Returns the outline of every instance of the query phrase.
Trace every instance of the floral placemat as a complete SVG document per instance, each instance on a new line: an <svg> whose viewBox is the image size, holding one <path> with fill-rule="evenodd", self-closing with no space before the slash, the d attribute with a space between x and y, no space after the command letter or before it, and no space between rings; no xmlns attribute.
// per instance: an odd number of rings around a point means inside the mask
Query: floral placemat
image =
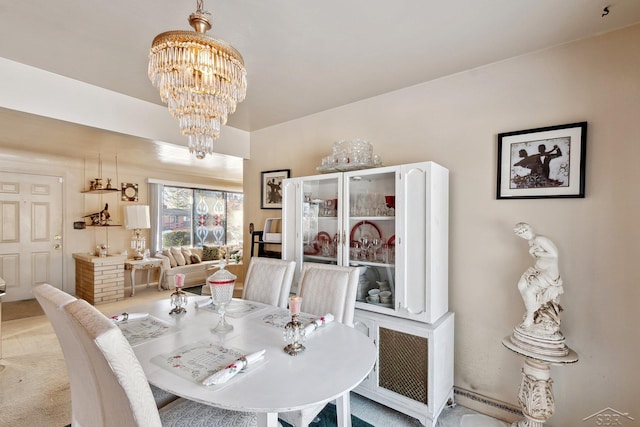
<svg viewBox="0 0 640 427"><path fill-rule="evenodd" d="M168 353L156 356L151 361L163 368L168 370L181 377L200 384L203 380L217 371L227 366L247 353L234 348L226 347L206 341L202 341L186 345Z"/></svg>
<svg viewBox="0 0 640 427"><path fill-rule="evenodd" d="M241 300L233 299L226 307L226 317L235 318L240 318L261 309L267 305L261 303L245 300ZM217 307L213 304L211 304L203 307L217 313Z"/></svg>
<svg viewBox="0 0 640 427"><path fill-rule="evenodd" d="M149 316L142 319L121 322L117 323L123 334L129 342L131 346L133 346L178 330L178 328L153 316Z"/></svg>
<svg viewBox="0 0 640 427"><path fill-rule="evenodd" d="M284 328L289 321L291 321L291 315L289 309L280 308L275 311L263 317L262 320L268 325L273 326L279 328ZM304 313L300 313L298 319L302 324L306 325L313 320L318 318L318 316L308 314Z"/></svg>

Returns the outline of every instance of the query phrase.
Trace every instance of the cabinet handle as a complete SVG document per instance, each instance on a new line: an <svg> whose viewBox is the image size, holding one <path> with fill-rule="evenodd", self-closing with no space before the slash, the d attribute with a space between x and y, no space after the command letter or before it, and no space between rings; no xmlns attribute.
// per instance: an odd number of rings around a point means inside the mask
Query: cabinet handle
<svg viewBox="0 0 640 427"><path fill-rule="evenodd" d="M399 301L398 306L398 310L403 310L412 315L419 315L424 313L426 311L424 310L423 310L415 312L410 309L407 307L402 307L402 305Z"/></svg>

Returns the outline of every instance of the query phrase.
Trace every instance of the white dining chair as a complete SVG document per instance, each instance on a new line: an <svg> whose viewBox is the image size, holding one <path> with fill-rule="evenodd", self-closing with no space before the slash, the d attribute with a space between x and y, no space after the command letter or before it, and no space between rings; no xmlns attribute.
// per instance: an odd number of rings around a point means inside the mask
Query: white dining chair
<svg viewBox="0 0 640 427"><path fill-rule="evenodd" d="M67 368L71 393L72 425L81 425L80 420L86 419L85 409L81 403L85 399L97 398L94 393L97 389L97 384L93 383L94 377L83 378L83 372L90 367L90 363L83 353L78 353L74 348L77 341L70 328L68 318L63 309L65 305L77 300L76 298L48 284L44 284L34 288L33 293L52 326L60 344Z"/></svg>
<svg viewBox="0 0 640 427"><path fill-rule="evenodd" d="M243 284L242 298L248 300L286 308L295 270L295 261L288 261L274 258L258 257L252 257ZM202 286L201 295L211 295L210 287L206 284Z"/></svg>
<svg viewBox="0 0 640 427"><path fill-rule="evenodd" d="M355 267L342 266L314 263L304 263L298 287L298 296L302 297L301 312L320 316L330 313L334 315L336 321L353 327L356 295L359 278L359 270ZM301 427L309 425L323 408L325 403L301 410L289 412L279 413L278 418L296 427Z"/></svg>
<svg viewBox="0 0 640 427"><path fill-rule="evenodd" d="M280 259L261 257L252 257L248 269L244 282L242 298L247 300L260 302L271 305L286 308L291 287L295 268L295 261L288 261Z"/></svg>
<svg viewBox="0 0 640 427"><path fill-rule="evenodd" d="M179 398L159 409L155 403L152 392L141 366L128 342L120 330L113 322L84 300L63 298L42 285L33 291L44 300L56 301L62 305L44 303L53 317L48 318L57 324L56 332L65 327L60 343L68 365L74 368L69 370L72 386L77 392L72 392L72 427L89 427L136 426L143 427L175 427L183 425L196 426L256 426L257 422L256 414L224 410L185 399Z"/></svg>
<svg viewBox="0 0 640 427"><path fill-rule="evenodd" d="M84 409L81 405L74 403L82 400L76 396L89 396L96 387L86 383L91 381L91 377L85 381L84 377L77 378L77 365L90 363L73 350L75 339L70 331L68 317L62 308L67 304L76 300L75 297L49 284L43 284L34 288L33 293L49 320L60 343L67 368L70 384L72 408L72 418L84 418L80 416L76 417L76 413L81 413ZM152 393L157 407L162 407L174 400L178 397L151 384Z"/></svg>
<svg viewBox="0 0 640 427"><path fill-rule="evenodd" d="M109 319L84 300L78 300L65 305L64 309L71 319L71 327L78 339L75 351L84 351L91 362L91 372L84 372L84 376L94 376L100 387L100 400L85 403L93 406L94 412L101 415L88 426L156 426L173 427L186 425L193 426L257 426L256 414L221 409L180 398L163 407L158 410L154 403L152 394L141 366L131 347L119 328Z"/></svg>
<svg viewBox="0 0 640 427"><path fill-rule="evenodd" d="M329 313L334 315L335 321L340 322L349 326L353 326L356 296L359 279L359 271L357 267L342 266L314 263L304 263L299 282L297 295L302 297L301 311L308 314L323 315Z"/></svg>

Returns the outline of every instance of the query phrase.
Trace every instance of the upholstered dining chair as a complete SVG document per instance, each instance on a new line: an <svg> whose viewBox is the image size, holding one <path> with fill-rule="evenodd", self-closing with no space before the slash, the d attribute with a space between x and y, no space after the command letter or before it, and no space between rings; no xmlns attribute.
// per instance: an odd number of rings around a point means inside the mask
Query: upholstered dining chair
<svg viewBox="0 0 640 427"><path fill-rule="evenodd" d="M75 350L76 340L69 326L69 322L63 307L67 304L77 300L76 298L48 284L44 284L34 288L33 293L52 326L60 344L66 364L70 387L72 411L72 425L82 425L78 422L85 418L84 410L81 400L88 398L93 398L93 392L97 390L97 384L93 383L94 377L82 378L84 372L90 365L89 361L81 354L77 354Z"/></svg>
<svg viewBox="0 0 640 427"><path fill-rule="evenodd" d="M212 425L221 426L254 426L258 423L255 414L224 410L180 398L158 409L155 403L152 392L141 366L128 342L120 330L114 323L86 301L73 298L65 300L42 285L34 290L39 302L47 300L49 320L58 324L56 331L66 329L60 342L68 366L73 366L73 370L69 369L72 392L72 426L93 427L139 426L162 427L183 425L196 426Z"/></svg>
<svg viewBox="0 0 640 427"><path fill-rule="evenodd" d="M295 265L295 261L288 261L280 259L260 257L252 257L249 266L244 282L242 298L284 308L287 307L288 299L293 279Z"/></svg>
<svg viewBox="0 0 640 427"><path fill-rule="evenodd" d="M72 400L72 418L78 412L83 410L82 406L73 402L80 402L81 398L74 398L74 396L90 395L92 389L91 384L86 384L86 381L91 381L90 378L85 381L84 377L77 378L77 364L89 363L73 350L75 343L74 338L70 331L68 315L62 310L63 306L76 300L76 298L48 284L43 284L36 287L33 292L35 296L53 327L62 349L69 377ZM150 385L157 407L161 407L169 403L178 397L152 385Z"/></svg>
<svg viewBox="0 0 640 427"><path fill-rule="evenodd" d="M356 295L359 278L359 271L356 267L339 266L315 263L304 263L299 283L297 295L302 297L301 312L320 316L330 313L334 315L336 321L353 327ZM302 427L310 424L325 405L321 404L301 410L277 414L279 418L296 427Z"/></svg>
<svg viewBox="0 0 640 427"><path fill-rule="evenodd" d="M295 261L288 261L274 258L258 257L252 257L250 261L246 276L244 280L243 287L242 298L248 300L286 308L291 287L295 268ZM201 295L210 295L211 293L208 285L203 285Z"/></svg>
<svg viewBox="0 0 640 427"><path fill-rule="evenodd" d="M353 267L314 263L304 263L299 282L297 295L302 297L301 311L308 314L322 315L329 313L334 314L335 320L349 326L353 326L353 321L357 288L359 279L359 270Z"/></svg>

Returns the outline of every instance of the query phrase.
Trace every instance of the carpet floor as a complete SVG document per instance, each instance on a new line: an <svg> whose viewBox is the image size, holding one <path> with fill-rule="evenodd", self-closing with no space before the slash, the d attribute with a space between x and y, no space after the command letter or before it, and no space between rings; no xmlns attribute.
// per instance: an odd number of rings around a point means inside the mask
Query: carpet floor
<svg viewBox="0 0 640 427"><path fill-rule="evenodd" d="M318 415L314 421L308 427L337 427L337 419L336 406L332 404L328 404ZM353 415L351 417L352 427L375 427ZM289 424L283 421L280 421L283 427L294 427Z"/></svg>
<svg viewBox="0 0 640 427"><path fill-rule="evenodd" d="M31 299L29 300L17 301L8 303L4 301L2 308L2 321L6 321L32 317L45 314L42 309L35 299Z"/></svg>

